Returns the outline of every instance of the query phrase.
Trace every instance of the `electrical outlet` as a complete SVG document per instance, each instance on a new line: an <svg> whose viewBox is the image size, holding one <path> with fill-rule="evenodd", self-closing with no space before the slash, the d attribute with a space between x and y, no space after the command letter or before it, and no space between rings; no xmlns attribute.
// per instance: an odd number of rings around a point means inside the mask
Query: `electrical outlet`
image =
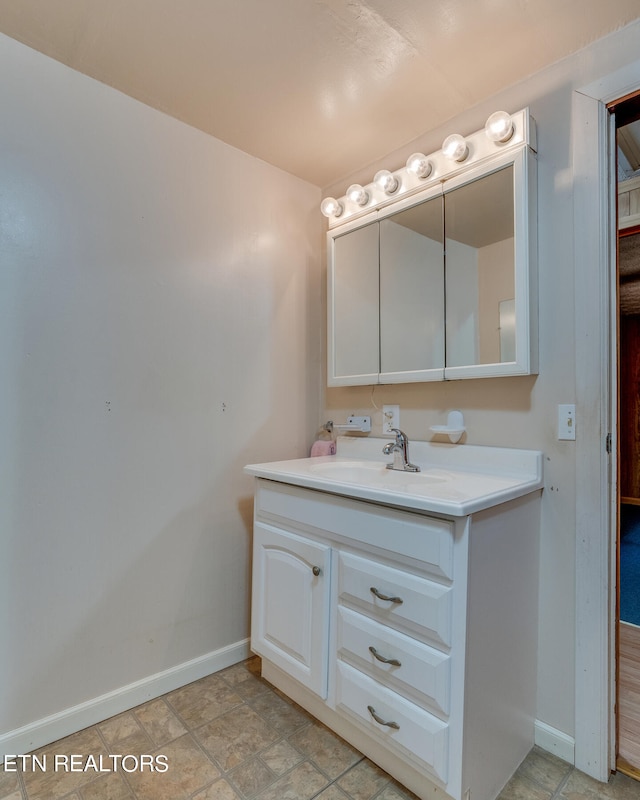
<svg viewBox="0 0 640 800"><path fill-rule="evenodd" d="M391 434L391 429L400 427L400 405L383 405L383 423L382 430L383 434Z"/></svg>
<svg viewBox="0 0 640 800"><path fill-rule="evenodd" d="M576 413L575 404L560 404L558 407L558 440L575 440L576 436L575 430L576 426Z"/></svg>

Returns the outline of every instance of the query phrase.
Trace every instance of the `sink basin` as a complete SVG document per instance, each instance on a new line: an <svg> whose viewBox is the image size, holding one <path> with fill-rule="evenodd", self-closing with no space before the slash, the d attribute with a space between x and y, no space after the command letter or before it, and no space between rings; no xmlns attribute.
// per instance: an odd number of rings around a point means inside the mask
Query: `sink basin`
<svg viewBox="0 0 640 800"><path fill-rule="evenodd" d="M542 487L542 456L541 452L480 446L411 441L411 459L423 468L417 473L386 469L388 459L382 457L382 449L387 439L353 439L339 436L337 455L248 465L244 471L259 478L427 513L441 513L454 516L464 516L525 495Z"/></svg>
<svg viewBox="0 0 640 800"><path fill-rule="evenodd" d="M386 469L386 463L371 461L343 461L339 462L312 464L309 468L310 472L329 480L353 484L363 484L379 486L394 486L398 488L411 485L423 485L435 483L441 483L452 479L452 475L446 471L434 469L418 472L392 470Z"/></svg>

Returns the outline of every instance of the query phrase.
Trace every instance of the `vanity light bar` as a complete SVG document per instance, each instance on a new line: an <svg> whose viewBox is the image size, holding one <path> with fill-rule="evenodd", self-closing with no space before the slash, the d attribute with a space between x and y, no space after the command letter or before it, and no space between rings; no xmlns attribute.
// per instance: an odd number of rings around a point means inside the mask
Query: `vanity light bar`
<svg viewBox="0 0 640 800"><path fill-rule="evenodd" d="M321 211L328 219L330 229L356 218L377 210L402 197L407 197L420 191L426 187L439 183L483 162L499 153L526 145L537 151L535 123L527 108L510 115L503 111L494 112L487 120L484 128L466 137L456 134L447 137L440 151L427 156L421 153L414 153L408 159L405 166L392 172L388 170L379 170L370 184L363 186L356 184L350 186L343 198L325 198L321 204Z"/></svg>

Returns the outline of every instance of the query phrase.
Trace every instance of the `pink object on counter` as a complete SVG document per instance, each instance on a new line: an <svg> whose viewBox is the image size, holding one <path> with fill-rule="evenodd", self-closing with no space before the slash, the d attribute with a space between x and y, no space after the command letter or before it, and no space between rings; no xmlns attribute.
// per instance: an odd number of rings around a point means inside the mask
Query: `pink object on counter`
<svg viewBox="0 0 640 800"><path fill-rule="evenodd" d="M335 442L328 440L316 440L311 447L310 457L334 455L336 454L336 447Z"/></svg>

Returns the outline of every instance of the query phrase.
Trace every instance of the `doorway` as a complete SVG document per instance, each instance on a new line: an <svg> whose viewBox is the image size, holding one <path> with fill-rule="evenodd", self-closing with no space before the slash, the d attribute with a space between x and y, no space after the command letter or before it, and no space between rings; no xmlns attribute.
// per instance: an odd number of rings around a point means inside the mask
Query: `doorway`
<svg viewBox="0 0 640 800"><path fill-rule="evenodd" d="M640 780L640 93L614 104L617 159L617 307L618 347L617 365L618 385L618 478L617 517L618 521L617 562L618 587L616 621L617 655L617 731L616 768Z"/></svg>

